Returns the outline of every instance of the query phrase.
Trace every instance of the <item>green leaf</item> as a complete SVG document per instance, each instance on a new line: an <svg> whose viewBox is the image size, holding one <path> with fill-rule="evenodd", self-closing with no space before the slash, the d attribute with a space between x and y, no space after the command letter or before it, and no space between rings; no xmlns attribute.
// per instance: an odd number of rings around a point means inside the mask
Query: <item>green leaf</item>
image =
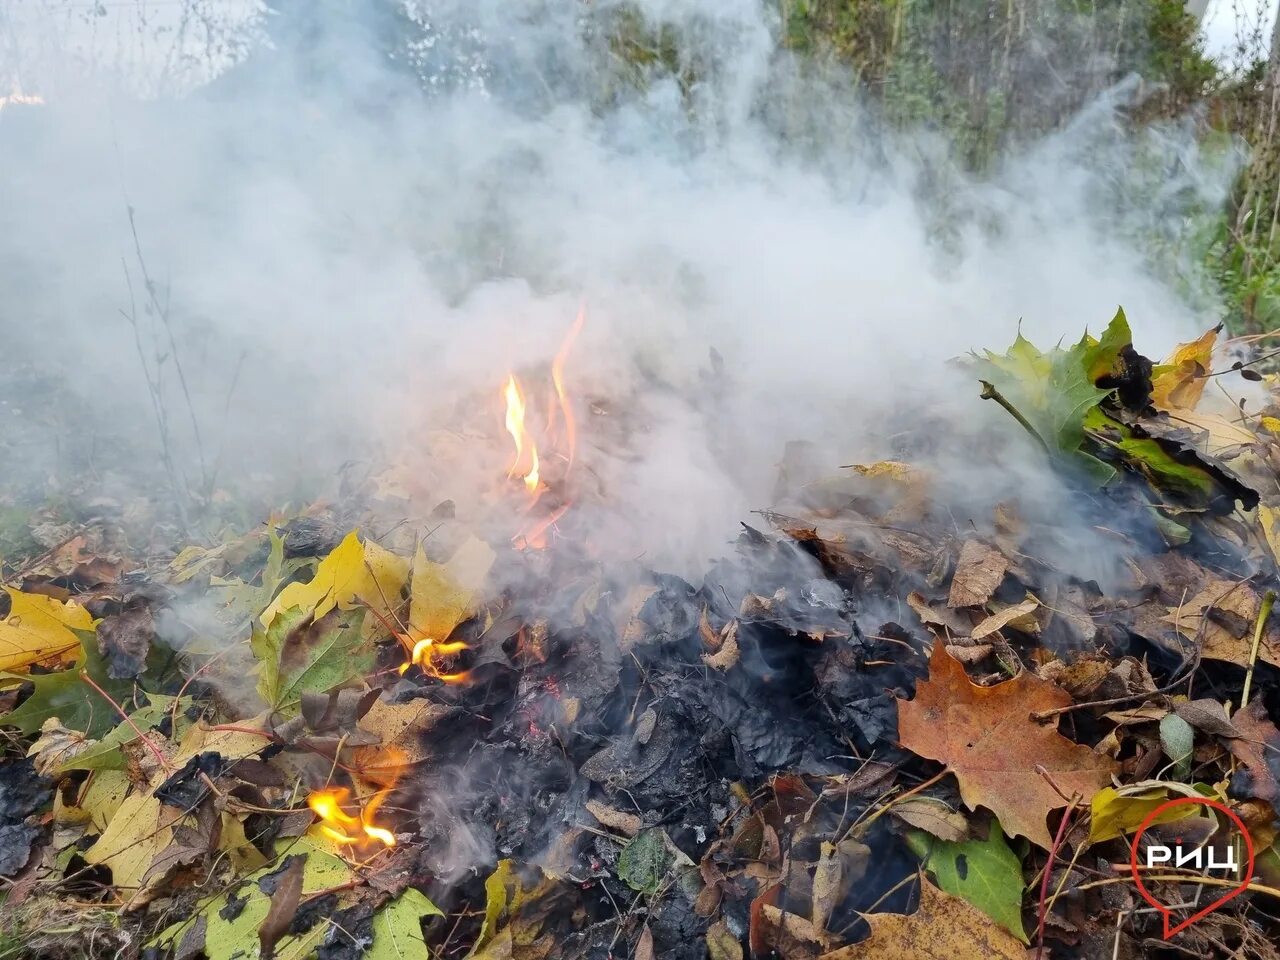
<svg viewBox="0 0 1280 960"><path fill-rule="evenodd" d="M52 674L24 674L0 673L0 686L10 686L16 683L30 682L34 688L32 694L15 709L0 717L0 725L13 726L28 734L37 732L46 719L57 717L65 727L83 732L88 737L99 738L120 722L120 715L101 694L84 681L81 675L82 670L118 703L126 701L133 691L132 681L112 680L107 676L106 665L98 651L95 636L92 632L76 630L81 644L81 653L75 666Z"/></svg>
<svg viewBox="0 0 1280 960"><path fill-rule="evenodd" d="M1021 863L1008 845L998 821L993 820L986 840L972 839L957 843L940 840L923 831L913 830L907 834L907 845L919 856L942 890L963 899L985 913L1024 943L1028 942L1022 923L1021 906L1025 887Z"/></svg>
<svg viewBox="0 0 1280 960"><path fill-rule="evenodd" d="M1119 373L1118 363L1124 348L1132 345L1132 334L1122 307L1117 312L1100 339L1094 339L1087 332L1077 348L1081 352L1082 364L1089 382L1096 384L1102 377Z"/></svg>
<svg viewBox="0 0 1280 960"><path fill-rule="evenodd" d="M1159 730L1162 747L1166 755L1173 763L1173 777L1178 780L1185 780L1190 774L1192 754L1194 749L1194 728L1185 720L1173 712L1160 719Z"/></svg>
<svg viewBox="0 0 1280 960"><path fill-rule="evenodd" d="M1205 508L1223 494L1214 476L1192 453L1180 460L1157 438L1140 436L1129 426L1114 419L1099 409L1092 409L1084 418L1083 428L1101 444L1112 449L1156 490L1166 493L1193 508Z"/></svg>
<svg viewBox="0 0 1280 960"><path fill-rule="evenodd" d="M1120 312L1099 341L1087 336L1069 350L1056 347L1043 353L1019 333L1012 347L1003 355L987 351L978 361L979 371L1026 420L1054 454L1084 470L1098 483L1105 483L1114 476L1114 470L1081 449L1085 436L1084 417L1110 393L1095 386L1090 370L1109 368L1129 340L1127 323Z"/></svg>
<svg viewBox="0 0 1280 960"><path fill-rule="evenodd" d="M125 769L125 760L122 747L139 739L138 730L146 732L158 725L172 708L175 698L150 693L148 705L130 714L128 722L122 720L96 744L73 756L59 767L59 771Z"/></svg>
<svg viewBox="0 0 1280 960"><path fill-rule="evenodd" d="M251 650L260 663L258 690L264 700L276 710L283 710L296 704L304 692L324 693L366 672L373 666L373 652L362 636L364 610L332 611L318 621L313 621L309 612L300 608L291 608L275 616L269 628L256 627L251 638Z"/></svg>
<svg viewBox="0 0 1280 960"><path fill-rule="evenodd" d="M443 916L443 912L419 891L410 888L405 890L397 899L383 906L374 916L372 923L373 943L365 955L370 960L402 960L413 957L429 957L422 934L421 921L425 916Z"/></svg>
<svg viewBox="0 0 1280 960"><path fill-rule="evenodd" d="M636 891L652 895L656 894L673 861L664 832L658 828L651 828L640 833L626 845L619 855L617 863L618 876Z"/></svg>
<svg viewBox="0 0 1280 960"><path fill-rule="evenodd" d="M304 897L319 891L341 886L352 881L351 867L304 836L293 840L278 841L275 850L278 860L253 873L234 889L204 901L190 917L165 929L149 946L177 946L200 917L205 919L206 929L203 953L207 960L241 960L257 956L259 951L258 930L270 907L270 896L260 888L259 880L280 868L279 858L295 854L307 857L303 868L302 893ZM311 955L331 926L322 919L300 936L286 936L276 945L275 960L301 960ZM222 913L228 905L228 896L233 896L244 905L231 919L223 918Z"/></svg>
<svg viewBox="0 0 1280 960"><path fill-rule="evenodd" d="M513 868L513 863L509 858L498 862L493 872L485 881L486 901L485 916L480 933L472 950L473 955L492 939L497 930L497 925L502 915L516 911L523 898L523 887L520 879Z"/></svg>

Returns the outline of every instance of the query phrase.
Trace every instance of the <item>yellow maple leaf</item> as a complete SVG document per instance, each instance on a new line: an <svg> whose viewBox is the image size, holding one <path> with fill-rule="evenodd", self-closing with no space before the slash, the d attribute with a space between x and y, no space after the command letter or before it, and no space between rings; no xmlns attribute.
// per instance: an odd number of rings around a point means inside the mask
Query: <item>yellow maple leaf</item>
<svg viewBox="0 0 1280 960"><path fill-rule="evenodd" d="M411 588L409 623L416 637L429 638L439 641L447 639L457 626L473 614L477 599L495 559L493 549L477 538L469 537L445 564L428 561L420 545L415 555Z"/></svg>
<svg viewBox="0 0 1280 960"><path fill-rule="evenodd" d="M276 615L282 611L297 607L310 611L314 619L319 619L335 608L350 609L360 601L385 615L398 603L408 572L408 561L371 542L361 544L357 531L353 531L319 563L311 582L290 584L281 591L261 615L262 625L269 626Z"/></svg>
<svg viewBox="0 0 1280 960"><path fill-rule="evenodd" d="M48 596L26 593L10 588L4 588L10 599L9 614L0 621L0 671L10 671L26 667L36 662L59 658L80 648L80 640L73 631L78 630L93 631L94 619L84 608L73 602L63 603Z"/></svg>
<svg viewBox="0 0 1280 960"><path fill-rule="evenodd" d="M1156 408L1164 411L1193 410L1198 403L1204 389L1219 328L1215 327L1196 340L1179 345L1165 362L1154 370L1153 380L1152 401Z"/></svg>

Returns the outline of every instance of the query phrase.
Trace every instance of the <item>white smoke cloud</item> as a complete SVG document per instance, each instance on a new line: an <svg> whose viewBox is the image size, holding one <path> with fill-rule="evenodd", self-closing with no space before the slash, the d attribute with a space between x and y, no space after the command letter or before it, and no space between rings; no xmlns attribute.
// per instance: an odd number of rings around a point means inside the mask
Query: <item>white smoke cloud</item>
<svg viewBox="0 0 1280 960"><path fill-rule="evenodd" d="M1063 133L1009 158L988 182L960 175L935 134L885 132L849 93L807 76L777 51L775 21L756 0L648 0L635 8L685 43L691 81L653 72L641 89L631 88L577 6L468 1L413 6L428 28L412 53L427 79L425 96L403 63L383 63L343 32L317 41L326 73L265 48L195 93L141 101L110 87L66 89L46 106L0 114L0 279L7 294L0 312L11 352L57 374L133 451L154 449L155 429L127 312L146 301L126 208L133 207L143 255L170 317L211 460L218 448L224 484L262 473L281 491L374 448L394 459L422 439L417 429L483 419L503 443L496 398L506 371L550 360L583 298L590 318L568 364L578 398L608 401L584 419L584 464L608 503L620 554L688 570L721 547L750 509L767 504L784 442L809 439L830 466L887 453L881 424L914 408L973 424L1000 422L944 362L972 347L1007 344L1020 320L1027 335L1049 342L1102 326L1121 303L1150 353L1215 321L1149 272L1127 227L1176 228L1184 190L1206 199L1222 192L1230 169L1205 165L1184 136L1152 133L1141 149L1169 152L1166 192L1154 206L1114 207L1116 183L1136 149L1115 120L1116 101L1101 102ZM195 460L170 357L165 368L171 422L189 472ZM464 496L477 477L462 469L442 495ZM168 331L143 315L146 351ZM723 376L709 378L711 349L723 359Z"/></svg>

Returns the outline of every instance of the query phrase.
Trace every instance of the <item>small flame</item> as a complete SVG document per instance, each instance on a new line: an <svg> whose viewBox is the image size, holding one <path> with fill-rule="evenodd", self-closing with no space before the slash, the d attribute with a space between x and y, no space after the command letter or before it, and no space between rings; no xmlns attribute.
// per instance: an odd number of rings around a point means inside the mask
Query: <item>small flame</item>
<svg viewBox="0 0 1280 960"><path fill-rule="evenodd" d="M417 664L426 674L449 684L465 683L469 675L467 671L455 672L442 672L439 661L468 649L468 645L462 641L439 642L431 638L424 638L413 644L408 661L398 669L401 674L405 673L410 665Z"/></svg>
<svg viewBox="0 0 1280 960"><path fill-rule="evenodd" d="M528 462L528 469L523 476L524 485L532 493L537 493L540 484L538 451L525 427L526 404L523 392L516 377L512 374L508 378L504 391L506 410L505 422L507 431L512 437L515 447L515 458L508 473L509 478L516 476ZM528 457L524 456L527 447Z"/></svg>
<svg viewBox="0 0 1280 960"><path fill-rule="evenodd" d="M396 838L391 831L376 824L374 819L380 807L395 785L394 780L377 792L360 811L358 817L343 809L351 804L351 790L347 788L331 788L314 791L308 796L308 805L320 820L319 830L330 839L341 846L357 846L374 842L389 848L396 846ZM389 748L393 765L403 765L404 755L394 748Z"/></svg>
<svg viewBox="0 0 1280 960"><path fill-rule="evenodd" d="M586 309L584 304L551 363L545 430L541 434L547 446L566 465L559 481L552 482L562 498L564 494L563 480L573 467L576 451L576 421L564 376L565 367L572 348L585 323ZM528 407L523 389L514 374L509 374L503 392L506 409L506 428L515 445L515 456L507 478L521 476L531 498L525 510L530 510L538 503L548 486L542 481L540 455L526 422ZM518 548L542 549L546 544L546 534L569 509L571 502L566 499L555 505L542 516L532 520L511 539Z"/></svg>

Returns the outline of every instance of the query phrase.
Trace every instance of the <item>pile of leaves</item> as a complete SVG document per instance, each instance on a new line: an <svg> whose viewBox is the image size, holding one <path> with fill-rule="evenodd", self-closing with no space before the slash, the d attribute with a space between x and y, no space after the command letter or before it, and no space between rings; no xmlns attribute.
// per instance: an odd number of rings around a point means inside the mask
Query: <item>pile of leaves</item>
<svg viewBox="0 0 1280 960"><path fill-rule="evenodd" d="M0 637L0 721L10 732L0 773L0 874L8 878L0 922L9 951L29 956L263 957L754 958L1177 956L1275 958L1280 911L1280 627L1270 621L1280 552L1280 410L1210 412L1216 330L1156 365L1137 353L1122 313L1098 337L1043 352L1020 336L1008 352L968 358L983 395L1005 410L992 442L1010 456L1043 458L1060 485L1060 504L1001 501L988 515L957 522L927 464L887 460L793 487L698 584L637 566L607 570L565 545L538 552L485 542L438 510L419 531L379 485L215 545L190 546L162 560L94 555L79 537L28 564L4 589ZM1249 890L1168 941L1128 875L1129 839L1154 809L1177 796L1225 803L1247 826L1258 857ZM1202 809L1182 807L1173 830L1208 841L1223 827ZM1167 902L1209 903L1215 892L1193 881L1169 883ZM1249 363L1235 363L1236 380L1263 381ZM318 823L318 796L338 811ZM1104 584L1077 571L1107 568Z"/></svg>

